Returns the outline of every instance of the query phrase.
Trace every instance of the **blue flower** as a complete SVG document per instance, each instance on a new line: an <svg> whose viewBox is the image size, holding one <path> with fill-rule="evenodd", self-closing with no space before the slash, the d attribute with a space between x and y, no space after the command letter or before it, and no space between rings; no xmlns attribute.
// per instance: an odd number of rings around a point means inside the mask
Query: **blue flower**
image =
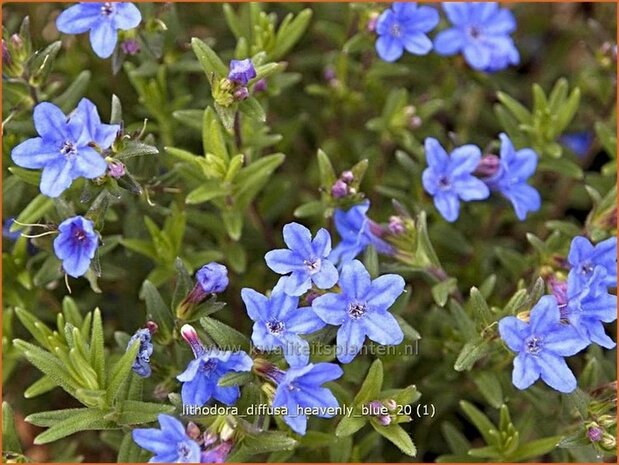
<svg viewBox="0 0 619 465"><path fill-rule="evenodd" d="M571 270L569 274L570 279L576 281L580 287L584 287L592 277L594 270L597 266L601 266L605 271L603 282L608 287L617 287L617 240L615 236L601 242L594 247L586 237L578 236L572 240L568 256L568 261L571 266Z"/></svg>
<svg viewBox="0 0 619 465"><path fill-rule="evenodd" d="M117 30L127 30L137 27L141 21L141 14L137 7L131 3L116 2L94 3L88 3L84 2L70 7L59 15L56 21L56 25L59 31L69 34L79 34L90 31L90 42L95 53L101 58L107 58L111 56L117 43Z"/></svg>
<svg viewBox="0 0 619 465"><path fill-rule="evenodd" d="M520 58L517 50L510 35L516 28L516 22L510 10L500 8L496 2L447 2L442 5L453 27L440 32L435 38L434 47L438 54L447 56L462 52L467 63L474 69L487 72L494 72L519 63Z"/></svg>
<svg viewBox="0 0 619 465"><path fill-rule="evenodd" d="M229 70L228 79L236 83L241 86L246 86L250 80L256 77L256 72L251 59L248 58L243 60L231 60L229 66Z"/></svg>
<svg viewBox="0 0 619 465"><path fill-rule="evenodd" d="M249 317L255 322L253 327L252 340L255 346L260 350L269 351L281 348L288 363L293 366L308 364L309 355L309 344L300 335L313 333L326 325L314 312L311 308L298 308L299 298L287 295L284 291L283 277L272 291L271 296L267 297L249 288L242 289L241 296L245 304Z"/></svg>
<svg viewBox="0 0 619 465"><path fill-rule="evenodd" d="M320 363L290 368L279 382L275 393L272 405L276 408L287 407L287 415L284 415L284 420L297 434L305 435L308 417L304 414L297 414L297 408L337 408L339 404L337 400L328 388L322 387L324 383L340 378L344 372L338 365L330 363ZM333 416L325 411L317 416L328 418Z"/></svg>
<svg viewBox="0 0 619 465"><path fill-rule="evenodd" d="M517 352L514 362L512 381L515 387L522 390L527 388L540 378L547 384L555 390L566 393L572 392L577 386L576 379L566 363L564 357L573 355L585 348L588 344L571 325L562 323L560 319L560 311L553 296L548 295L542 297L530 312L530 320L528 324L512 315L499 320L499 332L501 337L512 351Z"/></svg>
<svg viewBox="0 0 619 465"><path fill-rule="evenodd" d="M213 398L227 405L233 405L241 394L238 386L218 386L219 378L231 372L245 372L250 371L253 365L252 359L243 351L234 352L215 349L207 349L202 345L194 328L186 323L181 329L181 335L190 346L194 354L194 360L190 361L185 371L176 377L182 382L181 397L185 405L202 406Z"/></svg>
<svg viewBox="0 0 619 465"><path fill-rule="evenodd" d="M601 266L596 266L587 282L583 283L578 277L574 278L580 272L576 268L571 270L568 276L567 291L567 302L559 307L561 311L561 317L567 320L572 325L585 341L595 343L610 350L616 345L612 339L606 335L603 324L612 322L617 319L617 308L616 297L607 291L606 270Z"/></svg>
<svg viewBox="0 0 619 465"><path fill-rule="evenodd" d="M374 246L378 252L389 255L393 254L393 248L386 242L379 237L381 227L367 217L367 212L370 207L370 201L366 199L363 203L356 205L345 211L336 208L334 216L335 226L340 236L341 241L333 250L329 256L330 260L335 263L343 264L353 259L362 252L370 245Z"/></svg>
<svg viewBox="0 0 619 465"><path fill-rule="evenodd" d="M337 335L337 356L339 361L343 363L349 363L362 348L366 335L372 340L383 345L397 345L403 341L403 333L397 321L392 314L387 311L403 291L405 284L404 280L401 276L393 274L384 275L372 280L362 263L356 260L343 265L339 284L342 290L340 294L328 293L313 300L312 307L318 316L328 324L340 326Z"/></svg>
<svg viewBox="0 0 619 465"><path fill-rule="evenodd" d="M182 423L174 417L163 414L159 414L158 419L161 429L151 428L139 428L133 430L132 435L134 442L144 449L151 451L155 454L149 461L149 463L200 463L200 454L201 452L199 444L188 436Z"/></svg>
<svg viewBox="0 0 619 465"><path fill-rule="evenodd" d="M95 231L93 222L81 216L77 216L63 221L58 228L59 234L54 241L53 244L55 254L62 262L62 267L67 274L75 278L83 276L87 271L98 247L98 235Z"/></svg>
<svg viewBox="0 0 619 465"><path fill-rule="evenodd" d="M500 164L496 174L483 180L489 187L502 193L512 204L519 220L523 221L529 211L537 211L541 206L541 198L538 191L527 183L528 179L534 174L537 166L538 156L532 149L527 148L516 151L511 141L507 135L503 133L499 136L501 140Z"/></svg>
<svg viewBox="0 0 619 465"><path fill-rule="evenodd" d="M35 107L33 116L35 128L40 137L31 138L21 143L12 150L11 157L18 166L30 169L43 169L40 186L41 192L50 197L57 197L70 186L73 180L80 177L91 179L105 175L107 168L107 164L103 157L90 144L94 142L102 151L109 148L113 142L121 126L102 124L96 108L90 100L82 99L74 112L68 117L56 106L47 102L41 103Z"/></svg>
<svg viewBox="0 0 619 465"><path fill-rule="evenodd" d="M563 135L559 138L559 142L579 157L584 157L589 151L592 145L594 138L593 132L588 131L577 131L579 132L568 133Z"/></svg>
<svg viewBox="0 0 619 465"><path fill-rule="evenodd" d="M489 189L483 182L472 175L481 160L481 150L475 145L465 145L457 148L449 155L435 138L425 138L425 150L428 167L422 172L422 181L425 191L433 196L435 207L447 221L452 222L459 218L460 200L466 201L486 199L489 195Z"/></svg>
<svg viewBox="0 0 619 465"><path fill-rule="evenodd" d="M377 20L376 31L379 37L376 42L376 50L381 59L388 62L396 61L402 56L404 49L414 55L426 55L432 48L432 42L426 34L439 24L440 19L437 9L425 6L418 6L413 2L398 2L392 4L391 8L384 11Z"/></svg>
<svg viewBox="0 0 619 465"><path fill-rule="evenodd" d="M150 358L153 352L153 345L151 341L151 332L145 328L143 329L139 329L130 339L127 346L127 350L136 340L140 341L138 352L135 360L133 364L132 369L135 373L142 377L148 377L151 375Z"/></svg>
<svg viewBox="0 0 619 465"><path fill-rule="evenodd" d="M286 293L292 296L300 296L310 289L313 282L319 289L327 289L332 287L336 284L338 277L337 269L328 258L331 251L331 239L327 229L320 229L313 240L310 231L305 227L297 223L289 223L283 227L283 237L288 249L279 249L268 252L265 256L265 260L270 269L279 274L292 273L282 279L284 284L283 289Z"/></svg>

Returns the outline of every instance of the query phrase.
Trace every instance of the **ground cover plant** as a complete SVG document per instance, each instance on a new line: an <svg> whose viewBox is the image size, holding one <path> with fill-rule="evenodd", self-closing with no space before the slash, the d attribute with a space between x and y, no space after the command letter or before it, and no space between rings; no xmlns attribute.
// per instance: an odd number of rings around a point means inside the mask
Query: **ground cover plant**
<svg viewBox="0 0 619 465"><path fill-rule="evenodd" d="M2 295L3 457L5 461L170 462L574 462L613 461L616 450L616 61L616 4L378 3L263 4L135 3L4 4L2 53L3 183Z"/></svg>

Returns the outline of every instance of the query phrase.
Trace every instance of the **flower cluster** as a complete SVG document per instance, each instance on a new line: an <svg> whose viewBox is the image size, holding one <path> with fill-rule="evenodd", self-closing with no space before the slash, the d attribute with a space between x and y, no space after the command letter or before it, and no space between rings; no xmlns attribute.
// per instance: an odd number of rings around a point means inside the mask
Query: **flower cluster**
<svg viewBox="0 0 619 465"><path fill-rule="evenodd" d="M491 190L499 192L511 202L518 217L522 222L530 211L537 211L541 206L541 198L537 190L528 184L528 180L535 172L537 165L537 154L531 149L527 148L516 151L511 141L506 134L500 134L501 144L500 159L493 155L488 155L482 158L481 150L476 145L466 145L456 148L449 155L436 139L428 137L425 141L425 150L428 166L422 174L422 180L425 191L432 196L436 208L447 221L452 222L458 218L460 210L460 201L482 200L488 198Z"/></svg>
<svg viewBox="0 0 619 465"><path fill-rule="evenodd" d="M616 297L608 293L609 287L616 287L617 249L616 238L607 239L594 247L586 238L579 236L573 239L568 257L570 267L567 283L551 280L552 295L543 296L531 311L528 323L512 315L499 320L499 331L502 338L510 349L518 354L515 358L512 379L515 386L520 389L526 389L540 378L551 387L561 392L572 392L577 386L576 379L563 358L573 355L594 342L605 348L612 348L616 345L605 333L603 324L616 320Z"/></svg>
<svg viewBox="0 0 619 465"><path fill-rule="evenodd" d="M414 55L425 55L434 49L438 55L450 56L461 52L469 65L476 70L490 73L502 70L511 65L517 65L521 59L510 35L516 30L516 21L510 11L499 7L497 2L446 2L441 5L452 27L439 32L433 43L426 34L438 25L440 19L437 9L412 3L394 3L379 16L375 29L379 37L376 42L376 50L381 59L390 62L398 60L405 50Z"/></svg>

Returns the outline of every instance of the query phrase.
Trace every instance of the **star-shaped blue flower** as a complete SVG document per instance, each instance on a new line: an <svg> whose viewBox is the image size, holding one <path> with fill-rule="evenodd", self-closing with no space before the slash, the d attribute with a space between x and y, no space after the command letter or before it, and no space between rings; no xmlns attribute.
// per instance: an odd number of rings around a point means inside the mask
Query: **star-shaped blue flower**
<svg viewBox="0 0 619 465"><path fill-rule="evenodd" d="M341 265L352 260L366 249L371 244L379 253L390 255L394 252L392 246L380 238L378 234L380 227L367 217L367 212L370 207L369 199L352 207L346 211L336 209L334 216L334 223L342 241L333 249L329 257L332 262Z"/></svg>
<svg viewBox="0 0 619 465"><path fill-rule="evenodd" d="M213 398L227 405L233 405L240 396L239 386L218 386L219 378L231 372L246 372L251 370L253 363L252 359L244 352L223 351L212 349L198 352L194 360L190 361L185 371L176 377L182 382L181 397L184 405L202 406Z"/></svg>
<svg viewBox="0 0 619 465"><path fill-rule="evenodd" d="M449 155L435 138L425 138L425 151L428 167L422 172L422 181L425 191L433 197L435 207L447 221L452 222L459 217L460 201L482 200L489 196L489 189L482 181L472 175L481 160L481 151L476 145L465 145L457 148Z"/></svg>
<svg viewBox="0 0 619 465"><path fill-rule="evenodd" d="M169 415L161 414L158 418L161 429L151 428L139 428L133 430L132 435L134 442L144 449L151 451L155 454L149 461L149 463L200 463L200 447L197 442L190 438L186 433L185 428L181 422L175 418Z"/></svg>
<svg viewBox="0 0 619 465"><path fill-rule="evenodd" d="M102 150L110 148L121 126L102 124L96 108L90 100L82 99L74 112L67 117L57 106L47 102L41 103L35 107L33 119L35 128L39 136L25 141L13 148L11 155L14 162L19 166L30 169L43 169L40 186L41 192L50 197L57 197L70 186L73 180L80 177L91 179L104 175L107 169L107 164L103 157L90 145L94 143Z"/></svg>
<svg viewBox="0 0 619 465"><path fill-rule="evenodd" d="M377 20L376 31L379 37L376 42L376 50L381 59L388 62L396 61L402 56L404 49L414 55L426 55L432 48L432 42L426 34L438 25L440 19L438 11L432 7L420 6L413 2L397 2L392 4L391 8L384 11Z"/></svg>
<svg viewBox="0 0 619 465"><path fill-rule="evenodd" d="M571 270L568 276L567 293L567 301L565 305L560 306L562 318L566 319L577 331L585 341L596 343L608 349L615 347L615 342L606 335L603 324L612 322L617 319L617 304L616 297L608 292L607 287L606 272L603 266L596 266L587 281L583 283L579 278L574 277L579 274L579 269L575 268Z"/></svg>
<svg viewBox="0 0 619 465"><path fill-rule="evenodd" d="M246 288L242 289L241 296L244 302L249 316L254 322L252 337L252 341L259 350L270 351L281 348L288 363L292 366L304 365L308 363L309 357L309 343L299 335L310 334L320 329L326 325L314 312L311 308L298 308L299 298L287 295L283 290L282 277L268 298L252 289Z"/></svg>
<svg viewBox="0 0 619 465"><path fill-rule="evenodd" d="M476 70L488 72L494 72L519 63L520 57L510 35L516 28L516 22L510 10L500 8L496 2L445 2L442 7L453 27L440 32L435 38L434 47L438 54L447 56L462 52L467 63Z"/></svg>
<svg viewBox="0 0 619 465"><path fill-rule="evenodd" d="M363 345L366 335L372 340L383 345L397 345L403 341L403 333L396 319L388 310L404 290L405 282L401 276L393 274L384 275L372 280L368 272L360 261L354 260L343 265L340 280L341 293L328 293L313 300L312 307L318 316L325 322L332 325L340 326L337 335L337 357L340 362L347 363L352 361Z"/></svg>
<svg viewBox="0 0 619 465"><path fill-rule="evenodd" d="M319 289L328 289L334 286L338 279L338 271L328 257L331 251L331 239L327 230L320 229L313 240L310 231L305 227L297 223L289 223L283 227L284 241L289 248L273 250L264 255L267 266L277 273L290 275L282 278L283 290L288 294L294 296L300 296L310 289L313 282Z"/></svg>
<svg viewBox="0 0 619 465"><path fill-rule="evenodd" d="M617 238L613 237L603 241L594 246L591 243L586 237L578 236L572 240L568 256L568 261L571 266L570 275L570 279L577 281L579 286L584 287L592 277L595 267L600 266L605 270L603 282L608 287L617 287Z"/></svg>
<svg viewBox="0 0 619 465"><path fill-rule="evenodd" d="M540 378L548 385L558 391L566 393L572 392L577 386L577 381L564 359L564 357L573 355L585 348L588 344L571 325L560 322L560 312L555 297L548 295L542 297L530 312L530 320L528 324L512 315L499 320L499 332L501 337L512 351L517 352L514 362L512 381L515 387L522 390L527 388Z"/></svg>
<svg viewBox="0 0 619 465"><path fill-rule="evenodd" d="M139 10L134 4L121 2L90 3L84 2L70 7L59 15L56 21L56 25L59 31L69 34L79 34L90 31L90 42L94 52L101 58L108 58L113 54L118 38L117 30L127 30L137 27L141 21L141 14Z"/></svg>
<svg viewBox="0 0 619 465"><path fill-rule="evenodd" d="M93 222L81 216L76 216L63 221L58 228L59 234L53 242L53 246L55 254L62 262L62 267L67 274L75 278L83 276L87 271L98 247L99 236L95 231Z"/></svg>
<svg viewBox="0 0 619 465"><path fill-rule="evenodd" d="M528 183L529 178L535 173L538 160L537 153L530 148L526 148L516 151L511 141L507 135L503 133L499 136L501 140L500 165L496 174L484 180L491 189L501 192L512 204L519 220L523 221L529 211L536 212L541 206L541 198L539 192Z"/></svg>
<svg viewBox="0 0 619 465"><path fill-rule="evenodd" d="M303 414L297 414L297 407L328 408L337 408L339 404L337 400L328 388L322 387L324 383L340 378L344 372L338 365L330 363L320 363L290 368L278 384L274 397L272 405L277 408L282 407L287 407L287 413L284 417L284 421L298 434L305 435L307 426L307 416ZM317 416L326 418L334 416L326 412Z"/></svg>

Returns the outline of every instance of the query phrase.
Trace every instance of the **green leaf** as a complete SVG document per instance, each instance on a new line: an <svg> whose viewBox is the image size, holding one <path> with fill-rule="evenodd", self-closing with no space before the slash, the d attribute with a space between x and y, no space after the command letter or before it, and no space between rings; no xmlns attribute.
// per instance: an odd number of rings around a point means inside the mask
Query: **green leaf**
<svg viewBox="0 0 619 465"><path fill-rule="evenodd" d="M174 406L164 404L129 400L125 400L120 408L120 414L116 420L119 425L137 425L152 422L156 420L159 414L170 414L174 412Z"/></svg>
<svg viewBox="0 0 619 465"><path fill-rule="evenodd" d="M496 443L495 437L489 433L492 430L496 430L495 425L489 420L487 416L478 409L472 404L466 401L460 401L460 406L466 415L479 431L487 444L492 445Z"/></svg>
<svg viewBox="0 0 619 465"><path fill-rule="evenodd" d="M88 430L96 430L113 429L118 428L114 423L103 418L104 412L98 409L85 409L72 415L70 417L55 424L35 438L34 443L38 445L46 444L57 440L78 432Z"/></svg>
<svg viewBox="0 0 619 465"><path fill-rule="evenodd" d="M200 319L200 323L206 332L206 333L221 350L248 350L249 346L249 340L241 333L235 329L219 321L209 317L204 317Z"/></svg>
<svg viewBox="0 0 619 465"><path fill-rule="evenodd" d="M40 379L36 381L27 388L24 393L24 398L33 398L48 392L58 385L48 376L44 375Z"/></svg>
<svg viewBox="0 0 619 465"><path fill-rule="evenodd" d="M552 451L557 448L562 440L563 436L553 436L536 440L523 444L514 452L508 456L509 462L517 462L530 460L536 457L540 457Z"/></svg>
<svg viewBox="0 0 619 465"><path fill-rule="evenodd" d="M204 154L212 154L227 164L230 157L226 145L223 129L215 111L209 105L204 112L202 130L203 146Z"/></svg>
<svg viewBox="0 0 619 465"><path fill-rule="evenodd" d="M177 110L172 113L173 118L177 120L188 127L196 130L201 131L203 127L204 114L204 110L189 109L187 110Z"/></svg>
<svg viewBox="0 0 619 465"><path fill-rule="evenodd" d="M132 432L127 432L123 437L119 449L117 459L117 463L131 463L142 462L146 461L143 457L146 453L146 451L140 448L134 441L132 436Z"/></svg>
<svg viewBox="0 0 619 465"><path fill-rule="evenodd" d="M480 372L473 377L473 380L479 391L490 405L495 408L499 408L504 404L504 399L501 385L497 373L487 372Z"/></svg>
<svg viewBox="0 0 619 465"><path fill-rule="evenodd" d="M497 96L499 100L515 117L520 123L525 124L529 124L532 119L531 113L520 103L505 93L498 91Z"/></svg>
<svg viewBox="0 0 619 465"><path fill-rule="evenodd" d="M269 55L271 59L276 60L282 57L292 49L292 48L305 32L308 26L312 16L312 10L308 8L302 11L291 21L283 20L287 23L286 27L280 27L276 36L276 44L275 46Z"/></svg>
<svg viewBox="0 0 619 465"><path fill-rule="evenodd" d="M134 362L140 346L140 342L136 340L116 363L110 371L108 375L108 379L106 393L106 401L108 405L111 405L118 395L122 385L132 374L131 369Z"/></svg>
<svg viewBox="0 0 619 465"><path fill-rule="evenodd" d="M146 280L143 284L140 294L140 298L144 300L146 304L147 316L148 318L153 320L159 326L158 331L164 340L168 340L169 337L174 326L174 316L169 306L165 303L158 290L150 281Z"/></svg>
<svg viewBox="0 0 619 465"><path fill-rule="evenodd" d="M62 45L61 41L59 40L50 44L42 51L35 53L34 57L30 63L29 70L30 68L30 82L36 86L38 86L46 82L47 78L53 67L56 56L60 50Z"/></svg>
<svg viewBox="0 0 619 465"><path fill-rule="evenodd" d="M73 110L77 106L78 102L85 94L90 82L91 76L91 72L88 70L83 70L73 81L63 93L51 101L56 105L60 107L62 111L66 114Z"/></svg>
<svg viewBox="0 0 619 465"><path fill-rule="evenodd" d="M13 411L11 407L7 402L2 402L2 453L9 452L19 454L23 453L15 425Z"/></svg>
<svg viewBox="0 0 619 465"><path fill-rule="evenodd" d="M235 194L236 206L241 209L247 208L253 199L268 181L273 172L282 164L285 158L285 154L275 153L264 157L254 162L240 171L235 180L234 184L236 192Z"/></svg>
<svg viewBox="0 0 619 465"><path fill-rule="evenodd" d="M230 193L230 189L225 185L217 180L213 182L206 182L190 192L186 198L186 204L199 204L221 197L228 195Z"/></svg>
<svg viewBox="0 0 619 465"><path fill-rule="evenodd" d="M69 409L65 409L39 412L28 415L25 419L25 421L34 425L42 427L49 427L55 424L70 418L79 413L83 413L91 409L85 408L71 408Z"/></svg>
<svg viewBox="0 0 619 465"><path fill-rule="evenodd" d="M557 117L555 124L553 128L556 135L561 134L565 128L569 125L578 109L580 102L581 92L579 88L574 88L570 94L570 95L565 103L562 107Z"/></svg>
<svg viewBox="0 0 619 465"><path fill-rule="evenodd" d="M120 152L115 155L115 158L122 160L126 160L131 158L152 155L150 156L159 154L159 150L154 146L146 144L141 142L135 141L130 141L125 144L124 148Z"/></svg>
<svg viewBox="0 0 619 465"><path fill-rule="evenodd" d="M122 121L122 105L119 98L113 93L112 98L111 109L110 124L120 124Z"/></svg>
<svg viewBox="0 0 619 465"><path fill-rule="evenodd" d="M411 438L401 426L397 424L392 424L386 427L377 425L373 423L372 424L376 431L395 445L405 454L414 457L416 454L416 448Z"/></svg>
<svg viewBox="0 0 619 465"><path fill-rule="evenodd" d="M372 364L369 369L365 379L359 391L355 397L354 402L355 405L363 404L377 399L381 391L383 382L383 366L381 361L377 358Z"/></svg>
<svg viewBox="0 0 619 465"><path fill-rule="evenodd" d="M442 435L445 439L451 450L455 454L462 455L466 455L471 447L471 445L467 438L463 435L461 431L455 427L451 423L445 422L441 424Z"/></svg>
<svg viewBox="0 0 619 465"><path fill-rule="evenodd" d="M100 309L96 308L93 313L92 328L90 343L90 364L93 368L96 374L99 386L103 388L105 387L105 364L104 341L104 334Z"/></svg>
<svg viewBox="0 0 619 465"><path fill-rule="evenodd" d="M440 282L432 286L431 293L437 305L441 307L444 307L448 300L450 294L457 289L457 279L453 278L448 279Z"/></svg>
<svg viewBox="0 0 619 465"><path fill-rule="evenodd" d="M336 436L340 437L349 436L355 433L363 427L367 423L368 419L365 417L359 416L355 416L354 414L350 416L344 416L339 423L336 428L335 432Z"/></svg>
<svg viewBox="0 0 619 465"><path fill-rule="evenodd" d="M576 163L564 157L562 158L555 158L551 159L543 158L538 162L538 168L540 171L553 172L578 180L583 179L584 175L582 168Z"/></svg>
<svg viewBox="0 0 619 465"><path fill-rule="evenodd" d="M486 340L477 338L479 339L468 341L463 347L458 356L454 365L454 369L457 371L463 371L470 370L476 362L489 353L492 349L492 345Z"/></svg>
<svg viewBox="0 0 619 465"><path fill-rule="evenodd" d="M256 98L250 97L245 100L239 103L239 110L250 118L262 122L266 122L266 115L264 110Z"/></svg>
<svg viewBox="0 0 619 465"><path fill-rule="evenodd" d="M297 445L297 441L286 434L281 432L264 432L255 436L246 435L242 440L240 450L236 451L228 457L228 462L237 462L241 460L244 455L248 456L283 450L291 450Z"/></svg>
<svg viewBox="0 0 619 465"><path fill-rule="evenodd" d="M318 163L321 185L324 189L330 189L337 179L335 171L327 154L322 150L318 149L317 155ZM330 193L330 190L326 191Z"/></svg>
<svg viewBox="0 0 619 465"><path fill-rule="evenodd" d="M252 379L252 375L247 372L230 372L220 378L217 385L221 387L243 385L247 383Z"/></svg>
<svg viewBox="0 0 619 465"><path fill-rule="evenodd" d="M222 218L225 229L231 239L235 241L239 240L242 234L243 220L243 215L240 211L229 210L222 212Z"/></svg>
<svg viewBox="0 0 619 465"><path fill-rule="evenodd" d="M17 223L30 224L35 223L39 220L50 210L54 207L54 200L42 194L39 194L24 208L11 227L9 231L14 232L25 228Z"/></svg>
<svg viewBox="0 0 619 465"><path fill-rule="evenodd" d="M227 67L213 50L205 43L199 39L195 37L191 39L191 45L193 50L210 81L212 75L213 73L217 79L225 76L229 73Z"/></svg>
<svg viewBox="0 0 619 465"><path fill-rule="evenodd" d="M16 176L21 180L29 184L36 186L40 186L41 174L43 172L36 170L30 170L14 166L8 168L9 172Z"/></svg>
<svg viewBox="0 0 619 465"><path fill-rule="evenodd" d="M311 201L301 205L294 210L294 216L298 218L305 218L309 217L322 215L324 211L324 206L321 200L317 200L315 201Z"/></svg>
<svg viewBox="0 0 619 465"><path fill-rule="evenodd" d="M353 442L351 437L334 437L335 441L330 444L329 451L329 461L332 463L349 463L352 452Z"/></svg>
<svg viewBox="0 0 619 465"><path fill-rule="evenodd" d="M493 319L490 309L485 299L481 293L476 287L472 287L470 291L470 304L474 312L480 317L484 324L489 324Z"/></svg>

